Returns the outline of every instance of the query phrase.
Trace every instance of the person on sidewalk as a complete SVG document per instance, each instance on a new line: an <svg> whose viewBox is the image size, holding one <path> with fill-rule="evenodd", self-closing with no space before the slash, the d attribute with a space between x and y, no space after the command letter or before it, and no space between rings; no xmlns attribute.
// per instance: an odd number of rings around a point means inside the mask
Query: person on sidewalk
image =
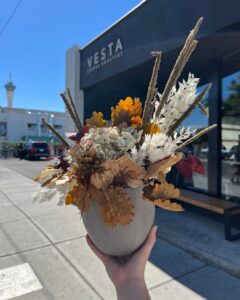
<svg viewBox="0 0 240 300"><path fill-rule="evenodd" d="M153 226L144 244L133 254L126 258L126 262L120 262L115 258L111 256L106 255L99 250L94 244L88 235L86 237L88 245L95 254L103 263L106 269L106 271L110 279L113 283L115 287L118 299L119 300L149 300L150 298L146 285L144 278L145 267L151 252L156 240L156 236L157 226Z"/></svg>

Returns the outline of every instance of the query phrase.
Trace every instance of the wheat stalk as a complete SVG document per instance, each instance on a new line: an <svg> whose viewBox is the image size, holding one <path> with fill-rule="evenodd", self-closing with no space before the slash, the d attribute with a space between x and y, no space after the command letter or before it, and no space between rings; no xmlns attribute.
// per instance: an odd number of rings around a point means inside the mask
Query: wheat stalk
<svg viewBox="0 0 240 300"><path fill-rule="evenodd" d="M199 29L202 22L203 18L201 17L196 24L194 28L190 33L184 45L184 46L179 55L174 66L167 82L164 90L162 95L160 103L155 114L155 121L160 116L161 112L162 109L172 89L175 85L185 66L196 46L198 42L194 39Z"/></svg>
<svg viewBox="0 0 240 300"><path fill-rule="evenodd" d="M67 98L64 93L60 93L60 95L62 98L69 113L78 131L81 131L82 128L80 127L75 115L74 111L73 110L73 109L69 103Z"/></svg>
<svg viewBox="0 0 240 300"><path fill-rule="evenodd" d="M142 120L142 127L145 128L147 127L150 121L154 107L154 105L153 101L155 89L156 87L158 74L160 66L161 58L161 52L151 52L151 54L155 57L155 61L152 73L151 79L149 85L146 99L144 107L143 115Z"/></svg>
<svg viewBox="0 0 240 300"><path fill-rule="evenodd" d="M70 103L75 115L77 123L78 123L78 127L82 129L83 127L81 123L81 121L78 113L76 107L75 103L72 97L71 92L69 88L67 88L67 92L70 100Z"/></svg>
<svg viewBox="0 0 240 300"><path fill-rule="evenodd" d="M68 148L69 150L70 146L60 134L56 130L53 126L46 122L45 118L42 118L42 122L48 129L54 133L54 134L66 147L67 148Z"/></svg>

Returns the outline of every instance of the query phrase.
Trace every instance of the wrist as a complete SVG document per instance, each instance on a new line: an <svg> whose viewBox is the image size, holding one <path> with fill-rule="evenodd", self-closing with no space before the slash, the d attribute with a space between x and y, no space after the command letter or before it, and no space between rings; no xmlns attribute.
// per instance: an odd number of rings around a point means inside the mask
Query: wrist
<svg viewBox="0 0 240 300"><path fill-rule="evenodd" d="M137 299L140 300L150 300L150 298L146 285L144 278L139 277L141 278L129 278L129 279L115 285L118 300L124 300L128 299L129 300L133 300Z"/></svg>
<svg viewBox="0 0 240 300"><path fill-rule="evenodd" d="M137 286L139 287L147 285L145 283L144 277L137 276L135 277L127 277L127 276L122 280L114 283L115 288L118 289L134 286L136 287Z"/></svg>

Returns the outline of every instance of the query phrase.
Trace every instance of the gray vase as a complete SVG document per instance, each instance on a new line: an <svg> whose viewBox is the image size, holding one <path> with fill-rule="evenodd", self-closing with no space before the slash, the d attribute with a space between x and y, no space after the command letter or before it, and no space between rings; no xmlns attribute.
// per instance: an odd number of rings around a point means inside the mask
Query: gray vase
<svg viewBox="0 0 240 300"><path fill-rule="evenodd" d="M154 221L155 213L155 206L150 202L142 198L142 188L133 189L131 188L124 189L129 193L134 206L134 217L133 222L126 226L119 225L113 228L111 228L104 224L99 213L99 204L95 201L93 202L89 211L81 215L86 229L90 237L96 246L105 254L117 256L121 256L130 254L140 247L146 239Z"/></svg>

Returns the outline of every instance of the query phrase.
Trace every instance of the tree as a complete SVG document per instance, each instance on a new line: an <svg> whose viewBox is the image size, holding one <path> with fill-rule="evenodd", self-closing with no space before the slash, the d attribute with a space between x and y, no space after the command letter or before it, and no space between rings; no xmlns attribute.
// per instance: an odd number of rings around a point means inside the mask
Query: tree
<svg viewBox="0 0 240 300"><path fill-rule="evenodd" d="M229 95L227 99L223 101L222 110L223 116L225 117L229 117L240 118L240 75L237 80L233 80L232 79L231 84L228 89L230 91Z"/></svg>

